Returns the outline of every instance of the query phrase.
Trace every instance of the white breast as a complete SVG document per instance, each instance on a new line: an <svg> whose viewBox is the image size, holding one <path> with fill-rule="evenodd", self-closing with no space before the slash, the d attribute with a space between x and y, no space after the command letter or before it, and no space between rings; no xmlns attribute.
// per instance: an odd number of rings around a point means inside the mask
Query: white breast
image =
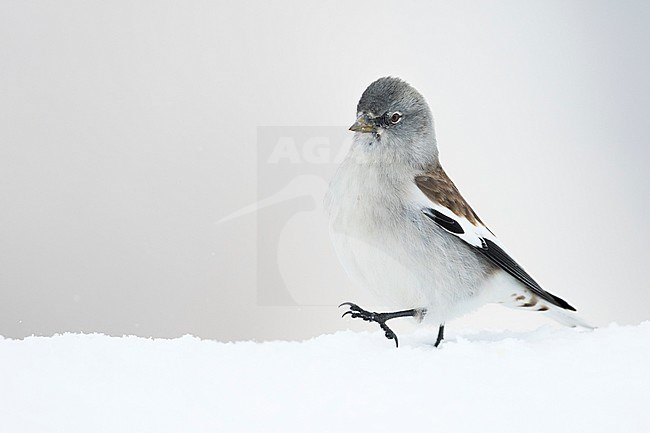
<svg viewBox="0 0 650 433"><path fill-rule="evenodd" d="M452 317L462 314L480 305L476 292L483 274L478 260L461 241L445 233L423 216L418 203L411 201L413 181L408 168L385 170L382 165L362 164L349 156L341 166L331 183L326 204L330 215L330 234L339 259L347 273L356 284L369 290L387 307L397 309L426 308L430 311L425 318L441 323ZM405 173L404 178L395 177L395 173Z"/></svg>

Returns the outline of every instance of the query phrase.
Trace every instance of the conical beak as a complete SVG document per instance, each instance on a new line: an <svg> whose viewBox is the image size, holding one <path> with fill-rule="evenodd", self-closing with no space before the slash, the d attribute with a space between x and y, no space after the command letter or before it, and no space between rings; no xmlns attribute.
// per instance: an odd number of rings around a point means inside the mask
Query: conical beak
<svg viewBox="0 0 650 433"><path fill-rule="evenodd" d="M372 120L371 120L367 114L363 114L358 117L356 122L349 128L350 131L359 132L365 133L376 132L376 126Z"/></svg>

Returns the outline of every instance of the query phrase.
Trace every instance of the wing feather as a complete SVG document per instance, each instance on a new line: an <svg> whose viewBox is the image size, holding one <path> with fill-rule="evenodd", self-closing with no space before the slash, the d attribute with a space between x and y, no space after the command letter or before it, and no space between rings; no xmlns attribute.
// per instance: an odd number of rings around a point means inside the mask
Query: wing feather
<svg viewBox="0 0 650 433"><path fill-rule="evenodd" d="M516 262L507 254L494 235L483 223L463 198L453 183L440 166L432 172L416 177L415 182L419 190L419 196L416 201L422 205L422 212L435 223L451 234L461 239L480 253L490 261L522 283L532 292L549 302L561 308L575 311L575 309L564 300L546 291Z"/></svg>

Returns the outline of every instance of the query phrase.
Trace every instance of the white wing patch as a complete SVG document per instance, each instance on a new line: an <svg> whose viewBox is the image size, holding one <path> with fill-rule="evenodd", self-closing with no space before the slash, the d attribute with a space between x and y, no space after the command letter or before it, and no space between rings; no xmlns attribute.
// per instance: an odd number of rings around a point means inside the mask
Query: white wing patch
<svg viewBox="0 0 650 433"><path fill-rule="evenodd" d="M450 233L462 239L467 243L478 248L484 248L484 243L483 239L488 239L501 247L500 243L496 238L489 230L489 229L480 223L475 225L463 217L457 215L451 210L432 201L414 184L411 196L412 200L420 206L423 213L433 219L435 216L431 210L437 211L455 222L462 229L463 233L446 230ZM446 228L441 225L444 230Z"/></svg>

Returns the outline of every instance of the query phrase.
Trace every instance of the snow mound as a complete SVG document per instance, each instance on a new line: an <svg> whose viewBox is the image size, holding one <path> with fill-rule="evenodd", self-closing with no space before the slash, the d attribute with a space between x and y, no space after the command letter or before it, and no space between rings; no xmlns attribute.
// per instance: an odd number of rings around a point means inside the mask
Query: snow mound
<svg viewBox="0 0 650 433"><path fill-rule="evenodd" d="M22 340L0 339L0 431L5 432L322 432L578 432L650 432L650 373L650 321L636 326L611 326L588 332L546 327L529 333L491 332L452 334L438 350L432 347L436 332L427 330L401 336L399 350L380 333L341 332L302 342L221 343L188 336L171 340L68 334L51 337L32 337Z"/></svg>

